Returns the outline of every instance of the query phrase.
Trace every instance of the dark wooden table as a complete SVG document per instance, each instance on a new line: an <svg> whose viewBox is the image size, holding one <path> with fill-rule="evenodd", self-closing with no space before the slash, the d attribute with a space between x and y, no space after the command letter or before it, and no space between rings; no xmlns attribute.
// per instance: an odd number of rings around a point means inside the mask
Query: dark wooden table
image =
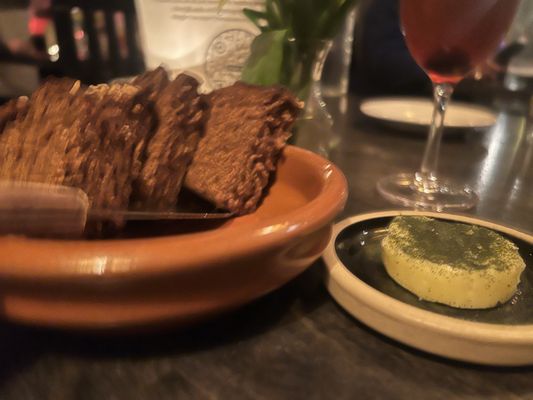
<svg viewBox="0 0 533 400"><path fill-rule="evenodd" d="M92 335L52 331L0 323L0 399L80 399L275 399L516 399L533 398L533 368L494 368L463 364L432 356L404 346L369 329L343 311L329 296L321 282L322 263L318 261L305 273L283 288L235 312L191 329L139 335ZM486 133L472 132L446 138L442 150L441 172L472 184L481 196L481 201L473 213L510 224L525 230L533 230L533 138L527 138L525 119L517 115L501 114L496 127ZM375 182L380 176L401 170L413 170L418 166L424 146L425 135L405 133L365 121L357 112L357 99L329 102L334 110L339 144L329 155L345 172L350 184L350 197L343 216L392 207L376 193Z"/></svg>

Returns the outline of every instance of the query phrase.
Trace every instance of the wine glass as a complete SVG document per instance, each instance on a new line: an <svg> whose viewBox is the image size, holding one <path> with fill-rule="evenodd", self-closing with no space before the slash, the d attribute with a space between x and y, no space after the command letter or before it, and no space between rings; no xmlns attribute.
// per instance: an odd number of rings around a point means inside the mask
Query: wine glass
<svg viewBox="0 0 533 400"><path fill-rule="evenodd" d="M511 24L520 0L400 0L400 16L404 35L409 50L416 61L430 77L434 90L434 113L420 170L415 173L404 173L382 178L377 185L378 191L390 201L404 205L441 211L445 209L466 209L474 206L478 199L475 193L467 186L441 179L437 174L438 159L445 113L456 84L467 74L487 59L497 48Z"/></svg>

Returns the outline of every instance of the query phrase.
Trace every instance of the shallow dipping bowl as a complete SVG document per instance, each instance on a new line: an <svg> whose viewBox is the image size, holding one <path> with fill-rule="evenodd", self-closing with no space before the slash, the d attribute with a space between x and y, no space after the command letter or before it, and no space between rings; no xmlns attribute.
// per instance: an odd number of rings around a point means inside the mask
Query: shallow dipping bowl
<svg viewBox="0 0 533 400"><path fill-rule="evenodd" d="M289 146L280 162L276 179L263 203L255 213L230 220L220 225L191 233L144 238L85 241L67 241L4 237L0 238L0 315L19 322L58 327L102 329L141 326L165 323L187 324L239 306L278 288L302 272L320 256L330 239L332 221L345 205L348 184L340 170L326 160L308 151Z"/></svg>

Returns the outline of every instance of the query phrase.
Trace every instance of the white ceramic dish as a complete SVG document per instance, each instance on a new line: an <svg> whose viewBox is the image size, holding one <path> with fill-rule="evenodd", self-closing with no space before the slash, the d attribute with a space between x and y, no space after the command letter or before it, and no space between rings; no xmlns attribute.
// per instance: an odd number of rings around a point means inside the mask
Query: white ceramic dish
<svg viewBox="0 0 533 400"><path fill-rule="evenodd" d="M332 238L323 255L327 268L325 281L328 291L339 304L360 321L383 334L410 346L438 355L462 361L501 366L515 366L533 364L533 316L531 304L533 300L533 235L484 220L462 215L402 210L395 210L358 215L344 220L335 225ZM488 310L462 310L419 300L388 277L381 263L379 236L371 233L382 232L392 218L398 215L420 215L480 225L502 233L517 244L527 265L517 295L504 305ZM374 238L373 248L371 243Z"/></svg>
<svg viewBox="0 0 533 400"><path fill-rule="evenodd" d="M362 102L360 108L362 113L368 117L390 124L395 124L405 128L409 127L418 129L425 128L430 125L433 111L433 105L430 99L407 97L386 97L369 99ZM491 110L481 106L466 103L456 102L452 101L446 113L445 122L445 127L455 129L485 129L490 127L496 123L496 116Z"/></svg>

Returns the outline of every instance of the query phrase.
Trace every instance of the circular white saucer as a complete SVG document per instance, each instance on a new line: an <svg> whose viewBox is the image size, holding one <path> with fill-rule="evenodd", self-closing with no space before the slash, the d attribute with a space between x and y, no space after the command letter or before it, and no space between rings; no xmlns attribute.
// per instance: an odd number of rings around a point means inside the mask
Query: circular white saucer
<svg viewBox="0 0 533 400"><path fill-rule="evenodd" d="M325 284L332 297L351 314L365 324L383 334L410 346L438 355L458 360L490 365L511 366L533 364L533 315L530 311L533 298L533 235L487 221L467 216L451 214L402 210L394 210L359 215L344 220L335 225L332 238L323 255L326 266ZM527 264L517 295L504 305L488 310L462 310L419 300L388 277L382 265L379 244L391 219L398 215L419 215L480 225L501 232L517 244Z"/></svg>
<svg viewBox="0 0 533 400"><path fill-rule="evenodd" d="M360 108L362 113L367 116L384 122L405 125L419 128L429 126L431 122L433 110L433 104L430 99L407 97L385 97L379 98L367 99L361 103ZM455 102L452 100L446 113L445 122L445 127L459 129L484 129L490 127L496 123L496 114L489 109L478 105L459 102Z"/></svg>

